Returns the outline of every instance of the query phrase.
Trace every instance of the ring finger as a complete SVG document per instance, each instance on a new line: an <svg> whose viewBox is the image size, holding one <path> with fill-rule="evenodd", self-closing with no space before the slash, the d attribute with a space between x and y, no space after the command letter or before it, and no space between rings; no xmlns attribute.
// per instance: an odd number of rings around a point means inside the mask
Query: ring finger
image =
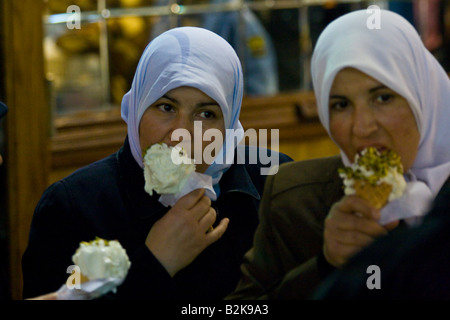
<svg viewBox="0 0 450 320"><path fill-rule="evenodd" d="M199 220L200 229L202 230L209 231L210 227L215 223L217 217L215 209L211 207L207 213Z"/></svg>

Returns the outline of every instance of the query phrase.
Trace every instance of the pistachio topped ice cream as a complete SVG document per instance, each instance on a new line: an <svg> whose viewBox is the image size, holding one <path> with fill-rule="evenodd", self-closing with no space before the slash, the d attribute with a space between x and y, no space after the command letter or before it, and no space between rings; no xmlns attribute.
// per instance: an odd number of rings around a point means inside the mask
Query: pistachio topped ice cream
<svg viewBox="0 0 450 320"><path fill-rule="evenodd" d="M364 198L370 202L370 204L376 208L381 208L389 202L402 196L406 186L406 182L403 176L403 165L402 167L400 156L391 150L378 151L375 147L370 147L363 150L360 154L356 155L355 160L350 166L339 169L339 176L343 179L344 187L344 193L347 195L355 194Z"/></svg>

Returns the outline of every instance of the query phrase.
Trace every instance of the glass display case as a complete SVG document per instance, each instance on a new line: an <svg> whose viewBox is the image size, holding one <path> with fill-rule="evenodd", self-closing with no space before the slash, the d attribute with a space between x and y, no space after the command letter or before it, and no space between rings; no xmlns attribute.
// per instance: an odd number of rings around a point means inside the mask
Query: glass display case
<svg viewBox="0 0 450 320"><path fill-rule="evenodd" d="M90 112L102 112L118 108L123 96L129 89L139 57L150 40L167 29L179 26L199 26L207 28L221 35L232 44L241 59L245 74L245 92L247 96L275 95L281 92L311 89L308 63L314 39L320 31L309 26L318 26L317 22L311 23L311 19L321 20L321 28L330 20L342 13L366 6L365 1L310 1L288 0L258 0L254 1L232 0L83 0L47 0L44 20L45 34L44 45L46 64L46 77L48 84L52 109L54 117ZM321 11L325 10L327 14L319 17L314 7Z"/></svg>
<svg viewBox="0 0 450 320"><path fill-rule="evenodd" d="M399 0L395 1L325 0L122 0L45 0L46 10L44 17L46 73L54 117L80 113L112 110L119 107L123 96L129 89L138 60L148 42L157 35L170 28L189 25L205 27L221 35L233 45L241 59L245 74L245 92L247 96L275 95L281 92L300 90L312 90L309 75L309 60L315 41L322 30L330 21L347 12L374 4L398 11L414 23L433 48L444 45L442 35L448 27L448 19L444 19L444 1L435 0L423 1Z"/></svg>

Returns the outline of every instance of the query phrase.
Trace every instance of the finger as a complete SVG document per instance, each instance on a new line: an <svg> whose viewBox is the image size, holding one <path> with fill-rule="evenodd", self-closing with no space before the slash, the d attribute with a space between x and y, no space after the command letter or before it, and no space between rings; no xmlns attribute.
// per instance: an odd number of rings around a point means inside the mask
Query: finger
<svg viewBox="0 0 450 320"><path fill-rule="evenodd" d="M346 213L338 210L334 210L325 220L324 230L325 236L331 239L335 239L339 240L343 234L354 232L361 233L372 238L375 238L387 234L387 230L383 227L376 221L371 220L351 214ZM351 235L347 237L353 237ZM367 241L361 241L364 243Z"/></svg>
<svg viewBox="0 0 450 320"><path fill-rule="evenodd" d="M205 192L205 189L201 188L202 189L196 189L185 195L179 199L175 205L175 206L179 206L184 208L188 210L192 209L200 200L203 196Z"/></svg>
<svg viewBox="0 0 450 320"><path fill-rule="evenodd" d="M362 233L374 238L387 234L387 230L383 226L379 225L377 221L370 220L362 216L358 216L353 214L347 214L342 212L340 213L336 213L334 219L327 219L325 221L327 229L331 230L336 229L337 232L357 232Z"/></svg>
<svg viewBox="0 0 450 320"><path fill-rule="evenodd" d="M396 220L394 221L393 221L385 225L384 224L384 228L388 231L391 231L397 227L399 225L400 221L401 220Z"/></svg>
<svg viewBox="0 0 450 320"><path fill-rule="evenodd" d="M189 210L192 215L192 217L198 221L199 221L208 213L211 208L211 200L206 196L204 196Z"/></svg>
<svg viewBox="0 0 450 320"><path fill-rule="evenodd" d="M343 265L353 256L362 250L363 248L358 246L354 246L344 245L339 243L335 243L329 247L325 246L323 250L324 255L327 261L335 267L339 267Z"/></svg>
<svg viewBox="0 0 450 320"><path fill-rule="evenodd" d="M223 218L220 222L218 226L216 227L211 231L207 233L206 234L206 242L207 246L215 242L221 238L227 229L229 224L229 219L227 218Z"/></svg>
<svg viewBox="0 0 450 320"><path fill-rule="evenodd" d="M214 209L215 208L210 208L206 214L199 220L199 224L202 231L203 230L208 231L210 228L215 222L217 217L216 212Z"/></svg>
<svg viewBox="0 0 450 320"><path fill-rule="evenodd" d="M362 198L355 195L351 195L347 196L344 196L341 201L339 201L336 205L338 209L343 212L354 214L365 217L365 218L373 220L378 220L380 217L380 211L370 206L368 201Z"/></svg>
<svg viewBox="0 0 450 320"><path fill-rule="evenodd" d="M337 232L333 235L334 237L334 241L339 244L347 246L360 247L365 247L367 246L374 241L377 237L369 234L357 231L335 231Z"/></svg>

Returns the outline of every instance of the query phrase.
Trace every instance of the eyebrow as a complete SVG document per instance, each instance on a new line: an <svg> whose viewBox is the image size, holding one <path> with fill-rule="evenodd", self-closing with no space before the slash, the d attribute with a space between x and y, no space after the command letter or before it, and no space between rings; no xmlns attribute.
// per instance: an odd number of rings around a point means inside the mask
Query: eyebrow
<svg viewBox="0 0 450 320"><path fill-rule="evenodd" d="M386 89L388 89L389 88L384 85L381 85L374 87L368 90L369 93L373 93L379 90ZM338 95L332 95L328 98L331 99L346 99L346 96Z"/></svg>
<svg viewBox="0 0 450 320"><path fill-rule="evenodd" d="M382 89L386 89L388 88L384 85L380 85L378 86L377 86L373 88L372 87L369 91L369 93L372 93Z"/></svg>
<svg viewBox="0 0 450 320"><path fill-rule="evenodd" d="M194 107L199 108L206 106L216 106L220 108L220 106L217 102L213 101L209 102L201 102L199 103ZM180 104L180 102L174 98L169 96L165 94L160 98L164 98L169 100L173 102L173 103Z"/></svg>

